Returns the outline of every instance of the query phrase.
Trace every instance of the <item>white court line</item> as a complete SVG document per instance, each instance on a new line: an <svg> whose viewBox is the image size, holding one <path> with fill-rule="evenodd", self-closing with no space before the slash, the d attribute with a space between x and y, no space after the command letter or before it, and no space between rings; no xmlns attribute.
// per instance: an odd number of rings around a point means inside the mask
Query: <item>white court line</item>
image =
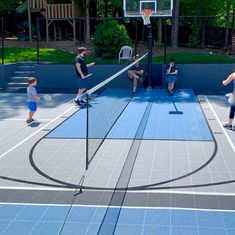
<svg viewBox="0 0 235 235"><path fill-rule="evenodd" d="M208 99L207 96L204 96L206 101L207 101L207 102L215 117L218 123L227 139L234 152L235 152L235 147L232 141L226 131L222 124L222 123L219 118L211 104Z"/></svg>
<svg viewBox="0 0 235 235"><path fill-rule="evenodd" d="M147 193L152 194L150 193L167 194L175 194L188 195L215 196L235 196L235 193L229 193L211 192L199 192L181 191L177 191L159 190L149 190L145 189L147 190L126 191L129 193L133 193L131 194L138 193ZM71 192L75 191L75 188L70 188L52 187L29 187L11 186L0 186L0 191L1 189L18 190L23 190L27 191L27 190L46 191L52 191L50 192L56 191ZM97 190L86 189L87 192L90 192L97 191ZM105 190L104 190L102 191L107 191Z"/></svg>
<svg viewBox="0 0 235 235"><path fill-rule="evenodd" d="M25 190L25 191L29 190L44 191L73 191L74 193L75 189L76 188L69 188L53 187L28 187L12 186L0 186L0 190L2 189L17 190L23 190L21 191Z"/></svg>
<svg viewBox="0 0 235 235"><path fill-rule="evenodd" d="M129 191L127 192L138 193L147 193L152 194L150 193L167 194L176 194L189 195L193 195L210 196L235 196L235 193L228 193L212 192L207 192L199 191L201 192L189 191L178 191L173 189L171 190L149 190L147 189L143 191L139 190L133 191ZM1 190L1 186L0 188Z"/></svg>
<svg viewBox="0 0 235 235"><path fill-rule="evenodd" d="M13 134L18 132L19 131L20 131L31 125L32 124L28 124L24 126L11 132L4 136L0 139L0 142ZM53 110L48 113L42 116L45 116L55 111ZM74 99L70 100L64 104L68 104ZM51 120L53 120L52 118Z"/></svg>
<svg viewBox="0 0 235 235"><path fill-rule="evenodd" d="M0 121L24 121L25 123L26 119L0 119ZM42 119L44 118L35 120L36 122L39 121L50 121L53 119Z"/></svg>
<svg viewBox="0 0 235 235"><path fill-rule="evenodd" d="M193 211L218 212L218 213L221 212L235 213L235 210L217 209L210 209L196 208L192 208L174 207L144 207L126 206L119 206L101 205L82 205L74 204L73 207L90 208L114 208L121 209L135 209L154 210L180 210ZM14 206L15 205L32 206L36 206L59 207L70 207L70 204L55 204L47 203L49 204L41 203L15 203L1 202L0 205L10 205Z"/></svg>
<svg viewBox="0 0 235 235"><path fill-rule="evenodd" d="M57 116L57 117L53 119L48 123L41 128L39 129L35 132L23 140L13 147L11 148L7 151L1 155L0 154L0 159L18 147L31 138L37 134L41 131L46 127L48 126L55 121L68 112L73 109L77 107L73 106L71 107L61 114Z"/></svg>

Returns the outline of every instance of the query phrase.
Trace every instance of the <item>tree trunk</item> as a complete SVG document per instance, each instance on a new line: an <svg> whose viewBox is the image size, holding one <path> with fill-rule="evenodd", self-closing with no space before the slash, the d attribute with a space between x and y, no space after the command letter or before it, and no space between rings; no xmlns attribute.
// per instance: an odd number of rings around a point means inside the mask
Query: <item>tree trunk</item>
<svg viewBox="0 0 235 235"><path fill-rule="evenodd" d="M162 20L160 17L157 23L157 44L160 44L158 45L162 44Z"/></svg>
<svg viewBox="0 0 235 235"><path fill-rule="evenodd" d="M230 12L230 4L229 0L227 0L227 5L226 3L227 8L226 17L226 29L225 40L224 49L227 50L228 48L229 32L229 27L230 15L231 17Z"/></svg>
<svg viewBox="0 0 235 235"><path fill-rule="evenodd" d="M202 40L201 47L204 48L205 48L205 41L206 27L204 19L201 20L203 20L202 27Z"/></svg>
<svg viewBox="0 0 235 235"><path fill-rule="evenodd" d="M105 2L105 17L109 16L108 15L108 4L107 0L105 0L104 4Z"/></svg>
<svg viewBox="0 0 235 235"><path fill-rule="evenodd" d="M173 16L172 29L171 42L171 46L174 48L178 48L178 35L179 19L179 12L180 0L174 0L173 3L174 4L173 9Z"/></svg>
<svg viewBox="0 0 235 235"><path fill-rule="evenodd" d="M90 43L91 42L90 39L90 24L89 15L90 17L89 12L89 2L90 2L89 0L85 0L85 10L86 14L85 16L86 32L86 37L85 39L86 43Z"/></svg>

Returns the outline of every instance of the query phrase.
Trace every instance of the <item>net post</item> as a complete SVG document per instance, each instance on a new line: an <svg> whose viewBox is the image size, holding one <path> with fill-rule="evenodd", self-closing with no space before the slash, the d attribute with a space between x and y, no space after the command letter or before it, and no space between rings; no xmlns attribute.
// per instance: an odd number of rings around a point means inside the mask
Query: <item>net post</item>
<svg viewBox="0 0 235 235"><path fill-rule="evenodd" d="M86 101L87 99L86 108L86 170L88 170L89 160L89 145L88 147L89 143L89 133L88 129L89 125L88 121L89 121L89 96L88 91L86 94Z"/></svg>
<svg viewBox="0 0 235 235"><path fill-rule="evenodd" d="M4 56L5 58L4 51L4 39L5 41L4 32L4 17L1 17L1 24L2 32L1 30L2 42L2 49L1 47L2 53L2 64L4 64Z"/></svg>
<svg viewBox="0 0 235 235"><path fill-rule="evenodd" d="M167 37L166 31L167 29L166 24L166 20L164 20L164 64L166 64L166 54L167 56L166 47L166 42L167 44L166 39L166 35Z"/></svg>
<svg viewBox="0 0 235 235"><path fill-rule="evenodd" d="M40 61L39 57L40 59L40 54L39 56L40 50L40 24L39 20L40 20L38 16L36 19L36 32L37 38L36 36L37 40L37 63L38 65Z"/></svg>

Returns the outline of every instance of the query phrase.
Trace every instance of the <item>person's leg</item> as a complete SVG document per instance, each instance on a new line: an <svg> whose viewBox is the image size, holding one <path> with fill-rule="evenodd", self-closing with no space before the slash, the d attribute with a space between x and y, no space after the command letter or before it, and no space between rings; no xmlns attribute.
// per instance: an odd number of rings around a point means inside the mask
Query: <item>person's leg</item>
<svg viewBox="0 0 235 235"><path fill-rule="evenodd" d="M129 70L128 73L128 75L129 79L133 81L133 88L132 92L135 93L137 88L138 82L139 77L137 76L133 70Z"/></svg>
<svg viewBox="0 0 235 235"><path fill-rule="evenodd" d="M170 83L170 90L173 90L174 88L174 82Z"/></svg>
<svg viewBox="0 0 235 235"><path fill-rule="evenodd" d="M167 80L166 80L168 84L168 88L169 94L171 92L172 88L172 76L167 76Z"/></svg>
<svg viewBox="0 0 235 235"><path fill-rule="evenodd" d="M228 123L225 124L224 127L230 129L232 129L232 123L234 118L235 110L235 106L231 106L230 108L229 117Z"/></svg>
<svg viewBox="0 0 235 235"><path fill-rule="evenodd" d="M81 101L83 97L83 93L87 90L84 88L79 88L77 95L75 99L75 103L76 101L77 103L81 102Z"/></svg>
<svg viewBox="0 0 235 235"><path fill-rule="evenodd" d="M175 83L177 79L176 76L172 76L171 81L171 90L173 90L175 86Z"/></svg>
<svg viewBox="0 0 235 235"><path fill-rule="evenodd" d="M132 70L128 70L128 75L129 79L133 79L134 74Z"/></svg>
<svg viewBox="0 0 235 235"><path fill-rule="evenodd" d="M135 93L138 85L138 78L134 77L133 80L133 93Z"/></svg>
<svg viewBox="0 0 235 235"><path fill-rule="evenodd" d="M229 117L229 121L228 124L232 125L233 120L235 115L235 106L231 106L230 109Z"/></svg>
<svg viewBox="0 0 235 235"><path fill-rule="evenodd" d="M168 91L172 90L171 89L171 83L168 83Z"/></svg>
<svg viewBox="0 0 235 235"><path fill-rule="evenodd" d="M29 113L28 120L32 120L33 118L33 116L35 112L33 111L29 111Z"/></svg>
<svg viewBox="0 0 235 235"><path fill-rule="evenodd" d="M30 111L29 112L28 119L26 121L28 124L32 122L33 120L34 122L33 117L37 109L37 103L35 102L29 102L28 105L28 107Z"/></svg>
<svg viewBox="0 0 235 235"><path fill-rule="evenodd" d="M86 79L80 79L79 82L79 87L77 95L74 101L79 105L83 98L83 94L84 94L88 86L87 81ZM84 101L83 102L84 104Z"/></svg>

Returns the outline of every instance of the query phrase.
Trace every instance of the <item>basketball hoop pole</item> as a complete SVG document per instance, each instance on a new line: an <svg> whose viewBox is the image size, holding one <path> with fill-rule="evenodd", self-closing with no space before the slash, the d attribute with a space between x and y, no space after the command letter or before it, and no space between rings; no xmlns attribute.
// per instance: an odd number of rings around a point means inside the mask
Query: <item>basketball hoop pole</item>
<svg viewBox="0 0 235 235"><path fill-rule="evenodd" d="M147 25L148 37L148 76L149 88L151 87L152 89L152 27L151 23Z"/></svg>
<svg viewBox="0 0 235 235"><path fill-rule="evenodd" d="M147 90L151 90L152 88L152 43L152 27L150 19L151 15L155 12L151 9L144 9L140 12L141 14L143 19L144 25L148 26L147 27L148 41L148 64L147 69L148 85Z"/></svg>

